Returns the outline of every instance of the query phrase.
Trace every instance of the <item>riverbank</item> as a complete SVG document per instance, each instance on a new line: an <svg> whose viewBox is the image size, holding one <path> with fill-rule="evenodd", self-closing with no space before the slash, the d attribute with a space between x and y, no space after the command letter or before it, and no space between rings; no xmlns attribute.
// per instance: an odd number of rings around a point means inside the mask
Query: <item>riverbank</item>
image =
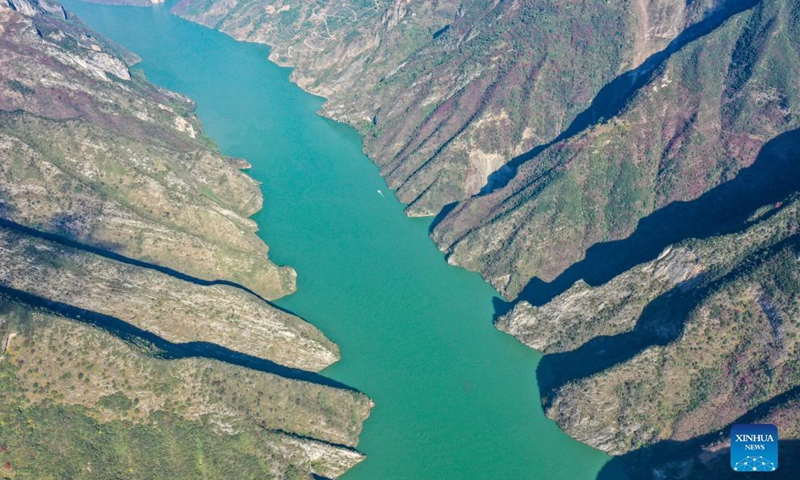
<svg viewBox="0 0 800 480"><path fill-rule="evenodd" d="M368 394L376 403L357 446L368 458L344 476L349 479L480 479L537 477L552 479L594 479L609 457L567 437L542 414L536 380L538 354L492 326L494 290L477 275L448 265L428 237L428 220L404 216L404 206L391 195L382 197L375 192L388 190L376 167L361 152L361 138L351 128L317 116L323 100L305 93L289 82L289 71L266 61L270 51L265 46L243 43L168 14L169 5L151 8L111 7L65 2L88 23L143 57L140 66L151 81L194 98L206 132L226 155L246 159L253 165L248 173L262 184L266 207L254 217L276 263L292 265L298 273L296 293L276 303L308 320L340 346L341 360L321 373Z"/></svg>

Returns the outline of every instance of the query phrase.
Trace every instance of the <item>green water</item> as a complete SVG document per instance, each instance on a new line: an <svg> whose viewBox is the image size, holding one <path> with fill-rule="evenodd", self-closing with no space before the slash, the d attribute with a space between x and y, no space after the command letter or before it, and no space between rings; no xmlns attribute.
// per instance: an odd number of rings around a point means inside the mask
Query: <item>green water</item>
<svg viewBox="0 0 800 480"><path fill-rule="evenodd" d="M448 265L427 236L428 219L408 219L371 162L361 152L359 136L351 129L315 115L323 100L303 92L288 81L289 71L267 62L267 47L237 42L220 33L189 23L169 14L166 5L152 8L109 7L71 2L64 3L96 29L140 55L148 78L156 84L191 96L206 130L225 154L246 158L254 166L248 173L263 183L266 207L255 218L276 262L293 266L298 272L298 293L277 302L316 325L341 347L342 360L322 373L366 392L377 404L365 426L359 447L369 458L342 478L349 480L420 479L593 479L609 457L567 437L542 414L534 372L540 355L492 327L492 299L496 294L479 276Z"/></svg>

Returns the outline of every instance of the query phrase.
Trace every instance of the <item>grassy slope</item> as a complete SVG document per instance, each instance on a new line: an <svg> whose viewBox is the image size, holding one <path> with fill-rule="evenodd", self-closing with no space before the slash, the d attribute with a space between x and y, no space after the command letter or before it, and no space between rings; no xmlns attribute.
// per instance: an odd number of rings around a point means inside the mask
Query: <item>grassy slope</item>
<svg viewBox="0 0 800 480"><path fill-rule="evenodd" d="M255 235L256 225L247 218L263 206L258 184L238 170L244 163L222 157L202 132L198 121L191 115L192 103L187 98L157 88L138 76L130 77L126 62L109 43L100 40L75 19L67 20L59 13L40 12L31 17L5 9L0 24L4 30L0 60L4 66L0 75L0 150L8 161L0 165L0 210L7 219L131 257L175 269L208 280L224 279L240 283L268 298L278 298L294 290L295 271L270 262L266 245Z"/></svg>
<svg viewBox="0 0 800 480"><path fill-rule="evenodd" d="M249 216L263 205L259 185L240 171L246 162L222 157L202 134L188 98L159 89L127 69L135 57L97 36L54 4L14 0L13 8L0 7L0 207L2 250L0 323L0 478L289 478L336 477L364 458L353 448L372 404L367 397L302 369L318 371L338 358L336 346L310 325L242 289L226 285L208 285L210 280L238 283L269 299L279 297L294 290L294 271L272 264Z"/></svg>
<svg viewBox="0 0 800 480"><path fill-rule="evenodd" d="M364 458L356 452L324 443L354 445L369 408L369 400L363 395L291 380L206 359L162 360L153 355L158 352L146 343L128 344L102 330L60 317L46 310L23 305L4 295L0 300L0 337L5 348L0 363L0 424L0 477L5 478L215 478L309 478L309 472L332 477ZM307 456L307 448L318 449L318 456ZM289 434L303 435L307 440L293 439ZM6 461L12 466L2 469Z"/></svg>
<svg viewBox="0 0 800 480"><path fill-rule="evenodd" d="M735 16L707 35L696 39L666 58L650 75L642 71L637 78L647 80L628 97L613 100L633 78L622 77L595 110L587 110L587 115L602 120L571 132L570 136L543 149L522 164L513 179L506 186L484 196L475 197L457 206L436 228L433 235L439 246L450 253L450 262L478 271L511 299L521 293L533 278L553 281L571 265L582 260L591 245L626 238L636 230L642 218L674 202L693 200L719 185L729 182L743 169L754 164L762 147L775 137L800 125L794 112L798 108L800 85L791 71L800 60L797 44L781 33L796 27L799 13L792 3L781 0L765 0L750 10ZM728 221L734 212L719 211L717 221ZM766 189L773 178L755 178ZM670 228L683 226L663 225L667 236ZM613 114L603 120L602 114Z"/></svg>

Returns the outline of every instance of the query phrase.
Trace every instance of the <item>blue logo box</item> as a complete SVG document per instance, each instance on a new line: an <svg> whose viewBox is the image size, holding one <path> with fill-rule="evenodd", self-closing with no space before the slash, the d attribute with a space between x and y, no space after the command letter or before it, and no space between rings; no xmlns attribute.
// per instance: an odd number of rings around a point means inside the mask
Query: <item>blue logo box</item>
<svg viewBox="0 0 800 480"><path fill-rule="evenodd" d="M732 469L737 472L775 472L778 467L778 430L776 426L769 424L745 424L741 425L734 425L731 430L730 439L731 443L730 456L730 464Z"/></svg>

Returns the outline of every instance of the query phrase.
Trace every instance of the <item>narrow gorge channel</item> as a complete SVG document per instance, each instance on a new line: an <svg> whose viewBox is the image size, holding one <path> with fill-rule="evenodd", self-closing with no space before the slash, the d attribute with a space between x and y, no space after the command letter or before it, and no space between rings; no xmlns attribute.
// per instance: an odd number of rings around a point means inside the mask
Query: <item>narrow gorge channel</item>
<svg viewBox="0 0 800 480"><path fill-rule="evenodd" d="M358 446L369 458L342 477L348 479L507 479L592 480L610 457L565 436L542 412L536 380L536 368L540 355L492 327L494 290L477 275L448 265L428 237L429 219L409 219L373 165L361 151L361 140L353 129L317 116L322 100L302 91L288 80L289 71L267 61L268 49L260 45L239 43L222 34L169 15L167 4L149 8L98 6L69 0L63 4L94 28L143 57L140 67L154 83L192 97L207 133L226 155L245 158L253 165L248 173L263 184L265 208L254 217L276 263L292 265L298 272L298 292L276 303L310 321L341 347L342 360L321 374L367 393L376 403Z"/></svg>

